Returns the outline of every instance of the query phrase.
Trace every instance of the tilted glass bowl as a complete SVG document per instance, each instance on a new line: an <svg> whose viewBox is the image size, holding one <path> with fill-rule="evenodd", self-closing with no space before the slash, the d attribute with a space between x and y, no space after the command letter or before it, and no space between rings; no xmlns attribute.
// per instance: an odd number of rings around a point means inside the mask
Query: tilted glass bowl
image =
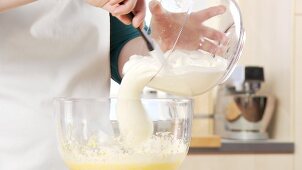
<svg viewBox="0 0 302 170"><path fill-rule="evenodd" d="M70 170L164 170L176 170L184 159L188 151L191 134L192 108L191 100L183 99L142 99L143 105L149 117L153 120L154 132L151 138L147 140L142 144L135 147L129 147L122 142L116 117L116 99L76 99L60 98L55 100L55 119L60 152L65 162Z"/></svg>
<svg viewBox="0 0 302 170"><path fill-rule="evenodd" d="M216 85L224 82L232 72L241 54L245 37L245 33L240 10L235 0L147 0L148 8L145 22L154 44L164 55L164 57L157 57L161 66L157 66L158 70L148 85L151 87L178 95L191 96L202 94ZM218 11L224 8L224 11Z"/></svg>

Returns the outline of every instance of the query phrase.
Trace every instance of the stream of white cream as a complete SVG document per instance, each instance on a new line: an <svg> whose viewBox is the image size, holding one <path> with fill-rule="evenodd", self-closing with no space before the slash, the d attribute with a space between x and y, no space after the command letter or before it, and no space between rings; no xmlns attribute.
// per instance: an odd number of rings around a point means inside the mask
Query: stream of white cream
<svg viewBox="0 0 302 170"><path fill-rule="evenodd" d="M141 144L152 136L153 132L153 124L145 110L141 102L141 94L145 86L149 86L172 94L186 96L188 97L201 94L216 84L223 75L227 67L227 60L217 56L215 58L200 51L193 52L177 50L171 53L167 52L165 56L167 63L162 69L162 64L156 56L141 56L135 55L131 57L124 67L123 72L124 76L119 90L117 108L117 117L121 134L126 143L134 147ZM158 72L159 68L162 71ZM156 73L157 75L153 78Z"/></svg>

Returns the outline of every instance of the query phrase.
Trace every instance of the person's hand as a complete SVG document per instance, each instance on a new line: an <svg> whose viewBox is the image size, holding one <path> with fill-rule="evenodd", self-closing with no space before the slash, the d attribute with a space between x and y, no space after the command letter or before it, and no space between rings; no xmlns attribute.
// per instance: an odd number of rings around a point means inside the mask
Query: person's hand
<svg viewBox="0 0 302 170"><path fill-rule="evenodd" d="M183 31L176 45L177 48L188 50L196 50L198 49L206 51L213 54L219 54L222 49L220 44L224 44L227 40L227 38L225 34L212 28L202 25L205 21L215 16L223 14L226 10L224 6L216 6L203 10L191 13L183 29ZM169 12L162 8L161 3L155 0L153 0L149 3L151 14L152 12L151 31L152 37L159 42L160 47L164 52L172 48L174 44L179 33L180 29L183 24L184 20L184 15L180 13L173 13Z"/></svg>
<svg viewBox="0 0 302 170"><path fill-rule="evenodd" d="M106 10L116 17L122 22L127 25L131 24L131 22L134 27L142 27L145 16L146 10L145 1L143 0L87 0L88 3L94 6L100 7ZM133 12L135 16L134 17L132 21L127 15L128 13Z"/></svg>

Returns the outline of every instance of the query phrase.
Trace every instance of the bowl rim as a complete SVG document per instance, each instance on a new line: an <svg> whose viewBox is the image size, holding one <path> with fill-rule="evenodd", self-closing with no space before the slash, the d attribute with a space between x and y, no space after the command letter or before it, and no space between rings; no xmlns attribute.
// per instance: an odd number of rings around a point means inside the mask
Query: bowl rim
<svg viewBox="0 0 302 170"><path fill-rule="evenodd" d="M119 99L120 98L116 97L79 97L56 97L52 99L54 100L52 101L57 102L105 102L113 100L118 101ZM193 101L193 99L192 98L180 97L176 96L178 97L172 96L174 97L142 97L138 100L146 101L158 101L162 102L166 101L183 102L189 102L189 103ZM125 99L126 100L136 100L138 99ZM122 99L121 99L119 100L124 100Z"/></svg>

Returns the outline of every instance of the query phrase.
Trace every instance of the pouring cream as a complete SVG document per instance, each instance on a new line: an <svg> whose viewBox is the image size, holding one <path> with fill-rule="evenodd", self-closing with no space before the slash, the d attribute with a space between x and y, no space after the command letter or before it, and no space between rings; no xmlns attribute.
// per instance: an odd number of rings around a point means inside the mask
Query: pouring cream
<svg viewBox="0 0 302 170"><path fill-rule="evenodd" d="M117 117L121 134L126 144L134 146L141 144L152 136L153 132L153 125L151 120L146 113L140 100L142 91L145 86L149 86L175 95L179 95L188 97L200 94L204 92L216 84L223 75L227 67L227 60L218 56L214 58L200 51L187 51L177 50L172 52L166 52L165 57L167 63L162 67L162 62L160 62L156 56L141 56L137 55L131 56L129 60L125 65L123 69L124 77L121 84L118 96L117 113Z"/></svg>

